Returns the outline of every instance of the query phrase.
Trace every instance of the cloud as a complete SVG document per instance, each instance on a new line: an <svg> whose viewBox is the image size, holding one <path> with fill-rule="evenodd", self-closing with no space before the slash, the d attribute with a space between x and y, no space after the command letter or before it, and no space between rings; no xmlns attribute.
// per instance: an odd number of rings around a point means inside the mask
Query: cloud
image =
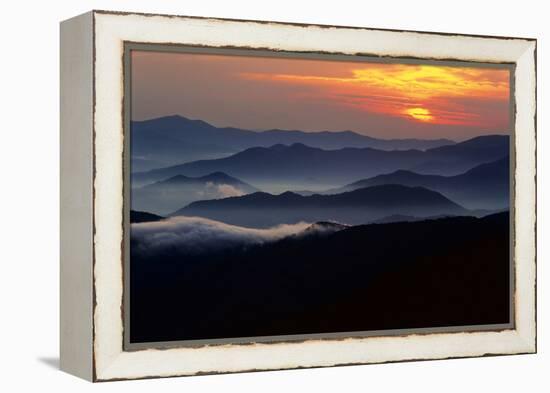
<svg viewBox="0 0 550 393"><path fill-rule="evenodd" d="M339 76L261 73L243 73L242 77L246 79L303 86L313 86L318 90L311 94L321 95L335 104L349 106L360 110L398 117L414 121L427 121L437 124L486 127L504 122L507 126L509 93L509 71L505 69L399 64L385 64L365 63ZM469 105L468 111L456 106L456 100L483 100L500 104L501 109L497 118L484 116L484 111L475 111L475 105ZM411 115L410 109L428 111L432 114L430 118ZM476 113L472 116L468 116L472 109Z"/></svg>
<svg viewBox="0 0 550 393"><path fill-rule="evenodd" d="M231 197L241 196L247 193L239 189L234 186L227 184L218 184L209 181L205 185L203 189L195 192L197 198L202 199L220 199L224 198Z"/></svg>
<svg viewBox="0 0 550 393"><path fill-rule="evenodd" d="M131 237L134 249L145 255L156 255L167 252L188 253L199 254L205 252L217 251L228 248L237 247L245 247L278 240L301 232L310 227L310 223L303 222L289 225L285 224L266 229L257 229L235 226L203 218L179 216L160 221L145 223L135 223L131 225Z"/></svg>
<svg viewBox="0 0 550 393"><path fill-rule="evenodd" d="M240 196L245 195L245 192L231 185L227 184L215 184L212 182L207 182L206 187L208 189L213 189L218 193L221 198Z"/></svg>

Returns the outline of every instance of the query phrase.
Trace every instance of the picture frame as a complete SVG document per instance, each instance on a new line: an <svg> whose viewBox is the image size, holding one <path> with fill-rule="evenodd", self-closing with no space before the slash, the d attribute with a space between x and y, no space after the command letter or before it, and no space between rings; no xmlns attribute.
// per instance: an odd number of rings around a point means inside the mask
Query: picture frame
<svg viewBox="0 0 550 393"><path fill-rule="evenodd" d="M61 172L60 357L62 370L91 381L102 381L361 364L536 353L536 39L314 25L100 11L92 11L61 23ZM501 66L510 70L513 129L511 141L511 273L511 319L509 324L484 328L459 326L454 329L417 328L394 332L380 331L367 334L308 335L261 339L199 340L190 344L176 341L168 345L132 344L129 339L129 224L130 216L129 99L130 51L150 49L177 52L183 48L188 52L204 50L233 53L247 51L277 58L286 56L380 62L397 61L409 64L421 63Z"/></svg>

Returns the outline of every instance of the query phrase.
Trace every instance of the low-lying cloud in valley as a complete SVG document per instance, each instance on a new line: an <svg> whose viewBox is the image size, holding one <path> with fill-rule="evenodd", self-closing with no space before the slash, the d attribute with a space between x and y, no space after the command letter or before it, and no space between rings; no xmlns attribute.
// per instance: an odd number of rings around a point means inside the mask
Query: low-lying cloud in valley
<svg viewBox="0 0 550 393"><path fill-rule="evenodd" d="M197 193L200 196L205 197L209 199L222 198L241 196L246 194L245 192L231 185L227 184L216 184L212 182L207 182L205 186L204 190Z"/></svg>
<svg viewBox="0 0 550 393"><path fill-rule="evenodd" d="M310 223L302 222L290 225L285 224L266 229L255 229L231 225L203 218L179 216L156 222L136 223L131 225L131 236L135 249L141 253L148 254L156 254L166 252L191 253L196 254L221 250L226 248L256 245L281 239L288 236L297 234L310 227Z"/></svg>

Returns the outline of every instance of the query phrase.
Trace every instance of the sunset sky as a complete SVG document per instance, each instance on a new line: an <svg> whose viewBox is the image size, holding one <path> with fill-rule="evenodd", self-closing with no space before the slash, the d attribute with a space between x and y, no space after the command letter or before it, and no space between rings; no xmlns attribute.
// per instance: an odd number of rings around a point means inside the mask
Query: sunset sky
<svg viewBox="0 0 550 393"><path fill-rule="evenodd" d="M506 68L457 67L415 64L385 64L379 63L197 54L132 51L132 117L134 121L175 114L206 121L217 126L229 126L256 130L277 129L297 129L305 131L335 131L352 130L363 134L381 138L448 138L460 140L483 134L506 134L510 132L510 71Z"/></svg>

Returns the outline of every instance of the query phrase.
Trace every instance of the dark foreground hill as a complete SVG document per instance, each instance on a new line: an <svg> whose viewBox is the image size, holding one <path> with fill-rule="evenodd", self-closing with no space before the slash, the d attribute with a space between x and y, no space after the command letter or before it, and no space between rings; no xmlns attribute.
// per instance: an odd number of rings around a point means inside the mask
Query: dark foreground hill
<svg viewBox="0 0 550 393"><path fill-rule="evenodd" d="M148 253L136 238L131 241L130 299L131 303L131 342L143 342L359 331L507 323L509 319L510 293L509 216L507 212L481 218L459 217L408 223L376 224L352 227L321 236L291 236L278 241L251 246L189 254L181 248Z"/></svg>
<svg viewBox="0 0 550 393"><path fill-rule="evenodd" d="M281 224L291 224L301 222L331 221L354 225L367 223L391 215L406 215L418 217L424 217L440 215L465 215L467 210L438 193L421 187L412 187L397 185L379 185L333 195L318 195L304 196L290 192L276 195L260 192L238 197L195 202L175 212L172 216L182 215L203 217L235 225L260 228L266 228Z"/></svg>

